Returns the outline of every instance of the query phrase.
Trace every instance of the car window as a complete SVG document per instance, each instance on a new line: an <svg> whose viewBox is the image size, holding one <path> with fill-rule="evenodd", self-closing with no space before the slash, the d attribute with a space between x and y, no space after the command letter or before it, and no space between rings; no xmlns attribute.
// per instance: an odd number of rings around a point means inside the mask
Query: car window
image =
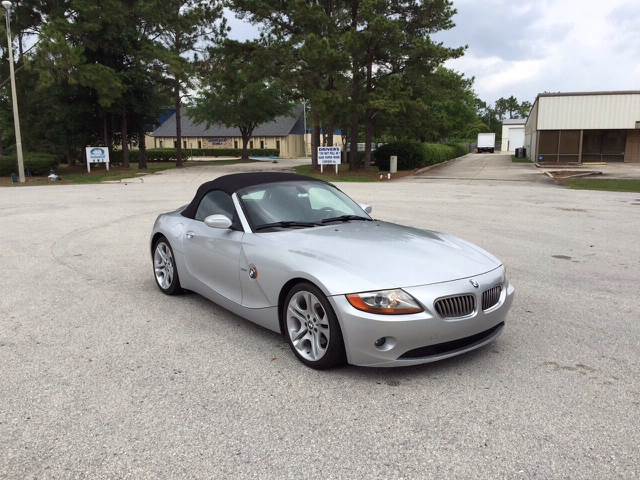
<svg viewBox="0 0 640 480"><path fill-rule="evenodd" d="M330 209L341 214L353 214L353 210L352 206L346 203L344 199L336 195L332 192L324 188L318 188L312 187L308 189L308 196L310 205L313 210L317 210Z"/></svg>
<svg viewBox="0 0 640 480"><path fill-rule="evenodd" d="M195 220L204 221L205 218L211 215L218 214L224 215L231 219L235 224L236 214L235 207L231 198L226 192L215 190L206 194L202 199L199 205L195 216Z"/></svg>
<svg viewBox="0 0 640 480"><path fill-rule="evenodd" d="M251 200L262 200L265 194L265 190L263 188L262 190L258 190L247 193L243 196L244 199Z"/></svg>
<svg viewBox="0 0 640 480"><path fill-rule="evenodd" d="M346 215L369 217L355 202L337 188L323 182L304 181L300 182L277 182L247 188L238 192L239 197L250 224L254 227L280 222L300 222L318 224L326 219Z"/></svg>

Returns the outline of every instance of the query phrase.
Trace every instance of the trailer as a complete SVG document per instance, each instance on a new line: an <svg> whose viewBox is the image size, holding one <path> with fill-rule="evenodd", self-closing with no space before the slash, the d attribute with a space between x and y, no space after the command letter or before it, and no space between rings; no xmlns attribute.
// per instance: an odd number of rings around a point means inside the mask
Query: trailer
<svg viewBox="0 0 640 480"><path fill-rule="evenodd" d="M495 149L495 133L479 133L477 140L477 153L487 152L494 153Z"/></svg>

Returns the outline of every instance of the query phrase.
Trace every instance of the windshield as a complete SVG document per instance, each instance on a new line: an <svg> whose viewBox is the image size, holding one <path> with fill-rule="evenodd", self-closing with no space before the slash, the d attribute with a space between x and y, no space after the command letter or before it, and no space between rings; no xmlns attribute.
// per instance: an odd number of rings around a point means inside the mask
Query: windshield
<svg viewBox="0 0 640 480"><path fill-rule="evenodd" d="M338 189L322 182L279 182L254 186L239 191L238 195L253 231L283 228L309 227L326 224L335 221L364 220L371 220L361 207Z"/></svg>

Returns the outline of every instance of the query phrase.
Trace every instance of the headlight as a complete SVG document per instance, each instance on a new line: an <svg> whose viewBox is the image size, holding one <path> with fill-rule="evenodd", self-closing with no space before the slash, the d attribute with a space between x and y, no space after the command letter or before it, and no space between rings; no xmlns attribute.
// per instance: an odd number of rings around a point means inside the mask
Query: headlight
<svg viewBox="0 0 640 480"><path fill-rule="evenodd" d="M356 309L370 313L389 315L410 314L422 312L423 308L419 304L411 295L400 289L377 291L346 295L347 300Z"/></svg>

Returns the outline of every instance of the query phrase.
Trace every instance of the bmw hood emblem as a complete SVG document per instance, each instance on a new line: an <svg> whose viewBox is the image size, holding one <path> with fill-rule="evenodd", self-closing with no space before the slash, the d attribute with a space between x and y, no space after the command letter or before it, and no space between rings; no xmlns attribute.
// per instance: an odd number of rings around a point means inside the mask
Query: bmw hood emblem
<svg viewBox="0 0 640 480"><path fill-rule="evenodd" d="M479 283L473 279L470 279L469 281L474 288L478 288L479 287Z"/></svg>

